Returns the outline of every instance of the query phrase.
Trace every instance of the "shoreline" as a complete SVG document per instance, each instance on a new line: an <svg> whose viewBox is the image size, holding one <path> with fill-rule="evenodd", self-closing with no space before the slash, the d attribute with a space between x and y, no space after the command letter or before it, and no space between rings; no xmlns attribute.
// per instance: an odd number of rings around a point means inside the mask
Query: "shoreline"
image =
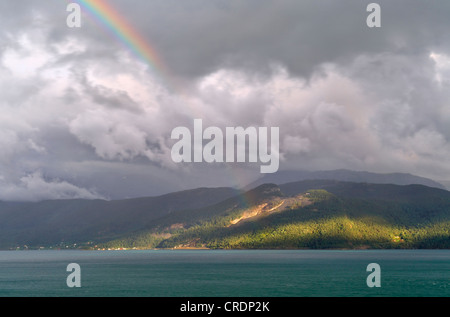
<svg viewBox="0 0 450 317"><path fill-rule="evenodd" d="M320 249L316 248L257 248L249 249L241 248L219 249L220 248L215 249L203 247L177 247L175 248L129 248L107 249L85 249L81 248L63 249L50 248L22 249L0 249L0 252L27 251L99 251L103 252L112 251L178 251L176 250L184 251L188 250L197 251L378 251L376 250L385 251L390 250L394 251L413 250L435 250L450 251L450 248L370 248L366 247L362 248L324 248Z"/></svg>

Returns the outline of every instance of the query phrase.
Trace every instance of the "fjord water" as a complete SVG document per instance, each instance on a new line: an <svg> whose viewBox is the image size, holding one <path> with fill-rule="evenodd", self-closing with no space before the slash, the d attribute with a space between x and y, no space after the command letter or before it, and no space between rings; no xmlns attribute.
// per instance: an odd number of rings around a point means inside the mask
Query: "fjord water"
<svg viewBox="0 0 450 317"><path fill-rule="evenodd" d="M164 250L102 251L43 251L0 251L0 296L5 297L107 297L111 296L128 297L302 297L404 296L411 297L421 296L450 297L450 250L339 250L333 251L315 250ZM366 283L367 275L366 268L369 263L378 263L381 268L381 288L369 288ZM65 282L69 274L66 270L68 263L78 263L81 268L81 288L69 288Z"/></svg>

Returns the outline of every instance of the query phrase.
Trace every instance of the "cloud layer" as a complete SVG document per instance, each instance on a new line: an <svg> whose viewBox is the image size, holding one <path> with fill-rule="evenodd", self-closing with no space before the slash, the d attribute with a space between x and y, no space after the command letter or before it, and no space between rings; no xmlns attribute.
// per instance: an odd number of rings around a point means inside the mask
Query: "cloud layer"
<svg viewBox="0 0 450 317"><path fill-rule="evenodd" d="M326 5L310 1L219 1L134 1L132 6L123 0L110 1L156 49L170 71L162 74L136 57L87 14L83 14L83 28L70 30L65 24L66 14L64 1L38 1L0 2L0 199L5 200L31 200L69 198L118 198L159 194L170 191L201 186L245 185L258 176L259 165L231 164L210 165L206 164L178 165L171 160L171 130L178 126L192 127L194 118L201 118L206 126L280 126L281 169L323 169L346 168L379 172L407 172L437 179L450 179L450 40L448 36L450 5L447 1L379 1L382 8L382 28L370 30L365 24L367 4L359 1L325 1Z"/></svg>

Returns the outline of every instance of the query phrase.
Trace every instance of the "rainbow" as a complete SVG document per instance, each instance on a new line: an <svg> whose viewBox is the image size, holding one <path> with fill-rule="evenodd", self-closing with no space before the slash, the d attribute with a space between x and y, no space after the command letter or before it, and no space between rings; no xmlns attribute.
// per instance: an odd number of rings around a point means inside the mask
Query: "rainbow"
<svg viewBox="0 0 450 317"><path fill-rule="evenodd" d="M130 51L148 65L156 72L164 77L163 79L166 80L169 72L162 59L157 52L143 35L142 35L122 16L118 13L112 5L103 0L75 0L79 5L92 16L110 31L112 35L125 45Z"/></svg>
<svg viewBox="0 0 450 317"><path fill-rule="evenodd" d="M127 49L146 64L158 75L165 85L167 89L174 90L179 94L183 95L183 89L177 84L162 58L157 51L142 34L131 25L126 18L119 13L111 4L104 0L66 0L70 3L78 3L85 12L110 32L114 38L118 39ZM232 177L237 183L242 185L244 183L239 174L230 168L230 173ZM242 206L250 206L251 198L244 194L240 195ZM200 118L199 110L193 106L187 105L195 116L192 117Z"/></svg>

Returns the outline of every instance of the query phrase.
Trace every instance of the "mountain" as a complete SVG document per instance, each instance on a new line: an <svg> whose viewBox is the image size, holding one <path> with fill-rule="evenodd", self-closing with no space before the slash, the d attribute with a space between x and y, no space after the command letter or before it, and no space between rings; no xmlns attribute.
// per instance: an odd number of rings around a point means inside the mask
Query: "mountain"
<svg viewBox="0 0 450 317"><path fill-rule="evenodd" d="M290 182L305 180L318 180L322 179L361 183L386 184L407 185L414 184L418 184L441 189L446 189L445 186L433 180L405 173L389 173L385 174L362 171L354 171L343 169L337 169L339 170L319 171L280 171L276 173L265 175L259 179L244 187L244 190L248 190L262 184L267 183L282 184Z"/></svg>
<svg viewBox="0 0 450 317"><path fill-rule="evenodd" d="M298 181L278 185L273 183L263 184L245 192L229 188L202 188L155 197L113 201L93 200L66 200L25 203L0 202L0 248L6 249L27 246L33 248L41 247L124 248L296 248L450 248L450 191L422 185L404 185L361 183L319 179Z"/></svg>
<svg viewBox="0 0 450 317"><path fill-rule="evenodd" d="M448 190L450 190L450 181L446 180L440 180L439 183L443 185Z"/></svg>
<svg viewBox="0 0 450 317"><path fill-rule="evenodd" d="M111 201L99 200L50 200L38 202L0 202L0 248L28 245L32 246L77 243L82 243L90 240L101 241L106 241L147 227L149 223L172 212L183 209L192 209L204 207L237 195L240 192L232 188L198 188L154 197L150 197Z"/></svg>
<svg viewBox="0 0 450 317"><path fill-rule="evenodd" d="M183 230L173 231L171 236L161 241L158 247L187 247L202 246L210 248L450 248L450 192L421 185L396 185L357 183L319 180L290 183L278 186L274 184L261 185L265 188L264 193L270 192L278 195L260 195L258 203L248 205L246 209L236 205L234 210L216 208L217 213L214 218L206 221L184 224Z"/></svg>

